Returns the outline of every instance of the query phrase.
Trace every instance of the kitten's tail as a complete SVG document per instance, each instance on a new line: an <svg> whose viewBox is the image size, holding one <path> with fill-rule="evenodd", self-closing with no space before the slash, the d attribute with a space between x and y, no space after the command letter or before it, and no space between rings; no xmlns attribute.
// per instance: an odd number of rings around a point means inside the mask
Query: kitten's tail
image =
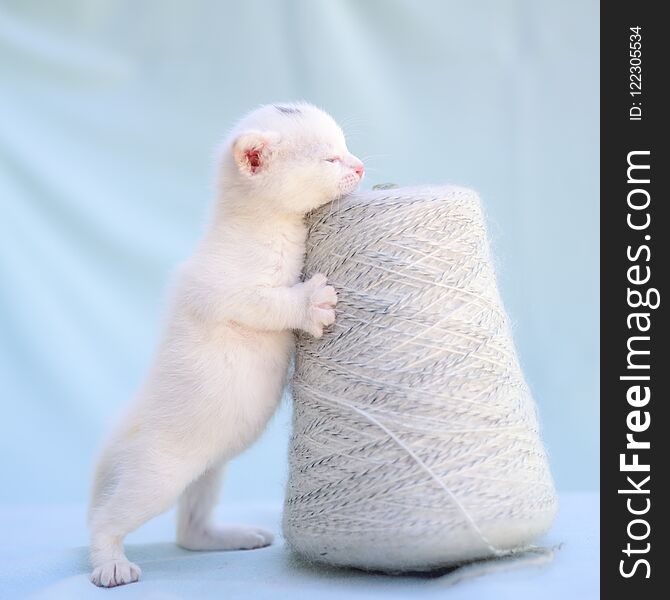
<svg viewBox="0 0 670 600"><path fill-rule="evenodd" d="M117 485L119 473L123 466L124 454L124 449L135 436L139 430L136 419L131 418L131 414L127 414L113 429L110 436L104 444L96 463L90 493L87 520L90 525L95 512L106 503L115 491Z"/></svg>
<svg viewBox="0 0 670 600"><path fill-rule="evenodd" d="M96 464L90 496L87 518L89 525L95 512L103 503L105 499L109 496L112 480L113 463L110 448L110 443L103 450Z"/></svg>

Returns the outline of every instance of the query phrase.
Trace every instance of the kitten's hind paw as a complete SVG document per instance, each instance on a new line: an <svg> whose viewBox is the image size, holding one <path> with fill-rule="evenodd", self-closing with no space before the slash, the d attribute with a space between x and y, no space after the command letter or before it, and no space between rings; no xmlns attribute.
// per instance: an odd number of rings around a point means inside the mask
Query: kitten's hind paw
<svg viewBox="0 0 670 600"><path fill-rule="evenodd" d="M91 574L91 582L100 587L114 587L138 581L141 575L141 569L135 564L123 559L113 560L95 568Z"/></svg>
<svg viewBox="0 0 670 600"><path fill-rule="evenodd" d="M177 544L183 548L194 551L239 550L245 550L261 548L271 544L274 537L271 532L261 528L241 526L225 526L215 527L211 526L201 529L188 531L178 536Z"/></svg>

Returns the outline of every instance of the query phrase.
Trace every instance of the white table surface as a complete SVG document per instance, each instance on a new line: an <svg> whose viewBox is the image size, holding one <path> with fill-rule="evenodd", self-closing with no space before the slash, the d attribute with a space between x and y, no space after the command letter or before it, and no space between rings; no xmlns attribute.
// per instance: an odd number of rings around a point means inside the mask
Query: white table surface
<svg viewBox="0 0 670 600"><path fill-rule="evenodd" d="M319 567L303 563L288 552L280 536L271 547L252 551L197 553L182 550L174 545L174 515L170 512L149 523L127 538L127 555L141 566L144 574L140 582L110 590L98 589L89 582L86 545L85 508L81 506L0 507L0 599L23 598L85 600L90 598L147 599L192 599L203 598L259 600L288 598L292 600L330 598L341 600L364 598L424 598L520 600L535 598L569 600L594 599L599 597L599 498L598 493L562 493L560 511L552 531L539 544L550 547L560 545L551 563L540 566L524 566L480 576L455 583L447 576L393 576ZM219 511L221 519L258 525L279 531L280 506L222 506Z"/></svg>

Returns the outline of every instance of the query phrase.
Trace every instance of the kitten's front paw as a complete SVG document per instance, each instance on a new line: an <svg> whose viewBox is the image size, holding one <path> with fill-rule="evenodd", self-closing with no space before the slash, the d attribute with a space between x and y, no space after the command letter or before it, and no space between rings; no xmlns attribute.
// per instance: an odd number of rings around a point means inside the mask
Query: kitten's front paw
<svg viewBox="0 0 670 600"><path fill-rule="evenodd" d="M136 565L127 560L112 560L94 569L90 578L92 583L100 587L114 587L138 581L141 575L141 569Z"/></svg>
<svg viewBox="0 0 670 600"><path fill-rule="evenodd" d="M337 294L335 290L332 286L327 285L327 278L322 274L315 274L304 284L306 292L307 302L307 314L306 323L302 328L316 338L320 338L323 334L323 328L335 322L335 307L337 303Z"/></svg>
<svg viewBox="0 0 670 600"><path fill-rule="evenodd" d="M270 545L274 537L270 531L257 527L235 526L209 526L202 529L195 529L182 533L177 540L178 545L188 550L197 551L211 551L246 550L260 548Z"/></svg>

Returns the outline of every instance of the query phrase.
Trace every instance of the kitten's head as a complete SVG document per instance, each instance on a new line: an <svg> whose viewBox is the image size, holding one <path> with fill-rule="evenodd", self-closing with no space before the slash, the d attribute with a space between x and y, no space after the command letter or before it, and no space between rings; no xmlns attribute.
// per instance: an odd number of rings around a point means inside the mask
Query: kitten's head
<svg viewBox="0 0 670 600"><path fill-rule="evenodd" d="M363 163L348 151L343 132L331 116L307 103L265 105L246 116L234 129L225 145L221 165L223 182L228 189L235 192L230 201L259 203L258 208L272 208L284 213L302 214L353 191L357 188L364 174Z"/></svg>

